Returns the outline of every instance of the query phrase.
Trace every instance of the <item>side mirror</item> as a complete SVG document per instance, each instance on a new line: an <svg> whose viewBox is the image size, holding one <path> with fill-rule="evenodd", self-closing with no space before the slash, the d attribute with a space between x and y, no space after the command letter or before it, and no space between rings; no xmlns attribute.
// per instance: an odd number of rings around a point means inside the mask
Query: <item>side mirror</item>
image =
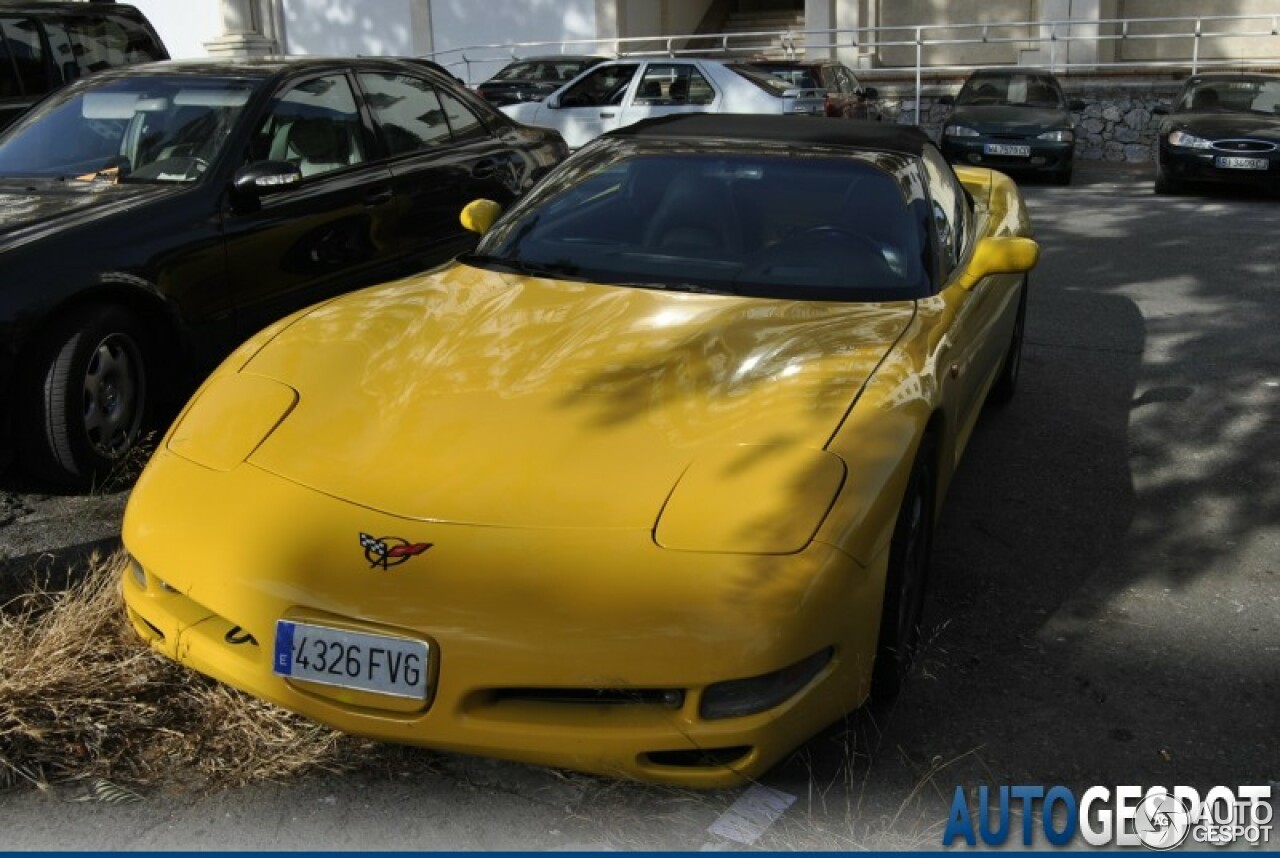
<svg viewBox="0 0 1280 858"><path fill-rule="evenodd" d="M864 98L868 100L874 100L878 99L878 89L874 87L864 87L862 95L863 94Z"/></svg>
<svg viewBox="0 0 1280 858"><path fill-rule="evenodd" d="M1153 107L1152 112L1153 115L1167 115L1170 113L1170 109L1168 105L1160 104Z"/></svg>
<svg viewBox="0 0 1280 858"><path fill-rule="evenodd" d="M466 205L460 213L460 221L463 227L472 232L482 235L487 232L502 212L502 206L492 200L484 199L477 199Z"/></svg>
<svg viewBox="0 0 1280 858"><path fill-rule="evenodd" d="M970 291L985 277L996 274L1022 273L1031 270L1038 261L1039 245L1031 239L1020 237L988 237L980 240L967 266L957 281L962 288Z"/></svg>
<svg viewBox="0 0 1280 858"><path fill-rule="evenodd" d="M561 105L559 96L554 95L546 98L544 102L546 107L550 109L559 109Z"/></svg>
<svg viewBox="0 0 1280 858"><path fill-rule="evenodd" d="M299 166L285 161L273 161L267 160L254 163L242 167L234 174L233 185L236 191L246 196L253 198L289 189L302 181L303 176Z"/></svg>
<svg viewBox="0 0 1280 858"><path fill-rule="evenodd" d="M1080 99L1076 99L1069 101L1068 106L1069 110L1075 112L1083 111L1086 107L1086 102Z"/></svg>
<svg viewBox="0 0 1280 858"><path fill-rule="evenodd" d="M951 95L944 95L938 98L938 104L950 106L955 104L955 97Z"/></svg>

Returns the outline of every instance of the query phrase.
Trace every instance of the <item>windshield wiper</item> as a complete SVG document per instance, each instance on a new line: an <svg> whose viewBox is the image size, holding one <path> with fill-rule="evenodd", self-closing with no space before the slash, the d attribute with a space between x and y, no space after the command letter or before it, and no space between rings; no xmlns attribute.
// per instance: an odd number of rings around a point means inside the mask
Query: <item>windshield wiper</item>
<svg viewBox="0 0 1280 858"><path fill-rule="evenodd" d="M677 291L701 294L724 295L736 295L736 291L726 288L713 288L691 283L639 282L613 282L612 285L666 291Z"/></svg>
<svg viewBox="0 0 1280 858"><path fill-rule="evenodd" d="M577 266L561 264L531 262L518 259L511 259L484 254L470 253L458 257L459 262L485 268L503 270L528 276L545 277L558 279L579 277Z"/></svg>

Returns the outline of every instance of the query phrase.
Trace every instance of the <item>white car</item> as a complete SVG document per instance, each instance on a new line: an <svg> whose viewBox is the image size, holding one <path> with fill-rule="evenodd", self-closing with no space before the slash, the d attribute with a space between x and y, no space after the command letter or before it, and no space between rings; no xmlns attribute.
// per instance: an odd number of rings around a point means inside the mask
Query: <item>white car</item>
<svg viewBox="0 0 1280 858"><path fill-rule="evenodd" d="M820 89L803 89L740 62L698 58L623 58L594 65L543 100L500 107L505 114L522 123L558 130L571 148L578 148L603 133L652 117L689 113L788 114L823 116L825 107L825 92Z"/></svg>

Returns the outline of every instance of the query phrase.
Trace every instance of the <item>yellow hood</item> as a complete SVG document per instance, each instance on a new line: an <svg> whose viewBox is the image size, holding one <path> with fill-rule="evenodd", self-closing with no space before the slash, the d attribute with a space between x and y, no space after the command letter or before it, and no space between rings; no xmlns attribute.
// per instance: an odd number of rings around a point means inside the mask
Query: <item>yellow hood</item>
<svg viewBox="0 0 1280 858"><path fill-rule="evenodd" d="M298 404L247 461L260 468L350 502L407 518L485 525L537 527L651 527L678 478L702 451L741 443L824 447L865 382L912 316L912 303L849 305L755 299L597 285L511 276L458 265L444 271L370 289L319 307L272 340L242 371L275 379L297 390Z"/></svg>

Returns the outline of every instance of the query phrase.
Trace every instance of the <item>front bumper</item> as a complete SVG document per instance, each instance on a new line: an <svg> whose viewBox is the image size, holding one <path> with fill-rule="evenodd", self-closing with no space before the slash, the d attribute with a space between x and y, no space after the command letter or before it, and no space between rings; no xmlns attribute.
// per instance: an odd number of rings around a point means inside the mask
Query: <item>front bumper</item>
<svg viewBox="0 0 1280 858"><path fill-rule="evenodd" d="M1159 164L1169 177L1176 181L1247 185L1280 190L1280 150L1259 153L1251 152L1229 152L1171 146L1165 135L1159 145ZM1264 170L1219 167L1217 159L1224 157L1241 157L1268 161L1268 167Z"/></svg>
<svg viewBox="0 0 1280 858"><path fill-rule="evenodd" d="M943 136L941 151L952 164L984 167L1008 173L1046 173L1061 174L1071 169L1075 143L1061 143L1033 139L1009 139L980 136L959 138ZM1006 146L1016 145L1029 147L1029 156L1018 156L989 154L985 148L990 145Z"/></svg>
<svg viewBox="0 0 1280 858"><path fill-rule="evenodd" d="M216 474L162 449L141 478L127 511L123 540L139 569L125 571L123 585L129 616L139 634L161 653L231 685L346 732L391 741L694 787L721 787L757 777L807 738L862 702L868 690L882 598L884 556L867 570L833 547L816 542L796 555L767 557L670 551L655 546L650 531L485 528L397 518L335 500L247 465ZM274 675L271 664L276 620L287 618L428 641L433 654L426 702L325 687ZM699 716L702 696L711 684L778 671L829 647L833 657L808 684L772 710L710 721ZM360 532L434 543L428 552L392 569L370 568L359 546Z"/></svg>

